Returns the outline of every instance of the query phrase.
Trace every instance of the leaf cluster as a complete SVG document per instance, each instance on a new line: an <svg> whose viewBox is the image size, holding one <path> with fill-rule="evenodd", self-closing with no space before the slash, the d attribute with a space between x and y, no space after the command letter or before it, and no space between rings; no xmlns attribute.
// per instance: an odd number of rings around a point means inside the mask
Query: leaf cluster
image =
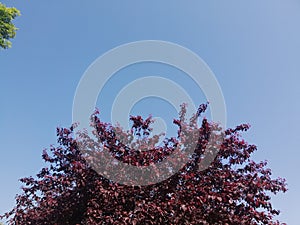
<svg viewBox="0 0 300 225"><path fill-rule="evenodd" d="M7 7L2 3L0 1L0 48L6 49L10 47L11 47L11 43L10 39L14 38L16 34L16 31L17 29L13 23L13 21L16 17L20 15L20 11L13 7Z"/></svg>

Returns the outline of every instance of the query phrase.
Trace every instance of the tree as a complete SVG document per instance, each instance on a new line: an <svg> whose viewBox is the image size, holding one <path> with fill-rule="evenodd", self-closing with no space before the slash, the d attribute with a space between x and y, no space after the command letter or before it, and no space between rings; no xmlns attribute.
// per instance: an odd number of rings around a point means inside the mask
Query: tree
<svg viewBox="0 0 300 225"><path fill-rule="evenodd" d="M11 47L11 42L8 40L15 37L17 28L15 26L12 22L16 17L20 15L20 11L15 8L11 8L7 7L2 3L0 1L0 48L6 49L10 47Z"/></svg>
<svg viewBox="0 0 300 225"><path fill-rule="evenodd" d="M138 143L142 145L154 146L150 151L142 152L127 146L117 138L117 131L121 129L101 121L97 111L92 115L91 120L101 151L94 150L89 153L80 150L80 145L95 147L93 141L82 131L80 141L74 137L74 126L67 128L57 128L58 146L51 146L50 151L44 150L42 157L50 165L44 168L37 174L37 178L30 177L20 179L24 184L22 193L16 197L16 205L13 210L5 214L11 224L138 224L281 224L273 218L280 212L272 207L270 195L286 191L285 179L271 179L271 170L266 167L266 162L255 162L251 160L251 154L256 150L256 146L247 143L241 138L240 133L249 129L249 125L245 124L240 125L233 129L228 129L223 132L219 132L218 125L201 116L208 106L204 104L199 107L198 112L187 123L185 119L185 109L183 105L179 118L173 121L179 128L178 137L166 139L163 145L155 146L148 143L157 142L157 136L150 137L151 129L151 117L144 120L141 116L131 116L132 129L122 133L128 141L134 136L135 140L131 142L131 146ZM185 166L172 176L162 182L149 185L137 186L120 184L111 180L96 172L95 167L91 167L89 159L95 160L103 152L110 152L117 160L137 166L145 166L152 165L170 156L189 131L189 127L197 127L197 145ZM207 169L199 170L204 153L216 150L208 147L209 138L216 138L222 136L222 141L214 159ZM198 128L197 118L201 117L201 122ZM105 165L109 170L111 165Z"/></svg>

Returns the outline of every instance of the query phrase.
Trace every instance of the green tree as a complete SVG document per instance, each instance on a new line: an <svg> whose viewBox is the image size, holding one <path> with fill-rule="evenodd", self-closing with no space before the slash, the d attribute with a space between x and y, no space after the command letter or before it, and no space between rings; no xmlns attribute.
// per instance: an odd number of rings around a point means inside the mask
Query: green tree
<svg viewBox="0 0 300 225"><path fill-rule="evenodd" d="M13 7L11 8L7 7L2 3L0 1L0 48L6 49L10 47L11 47L11 42L8 40L15 37L17 28L15 26L12 22L16 17L20 15L20 11Z"/></svg>

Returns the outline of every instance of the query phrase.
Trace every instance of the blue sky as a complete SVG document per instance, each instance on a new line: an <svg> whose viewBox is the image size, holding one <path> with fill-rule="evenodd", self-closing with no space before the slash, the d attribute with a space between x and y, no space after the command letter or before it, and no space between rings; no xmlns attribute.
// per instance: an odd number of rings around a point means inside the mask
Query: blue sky
<svg viewBox="0 0 300 225"><path fill-rule="evenodd" d="M300 106L299 102L300 92L300 0L232 1L182 1L160 0L144 1L135 0L125 1L69 1L24 1L1 1L9 6L14 6L21 10L22 16L16 20L16 25L20 28L10 50L0 51L0 100L1 104L0 117L0 138L1 142L0 175L1 184L0 201L0 214L13 207L15 194L19 192L19 178L36 174L43 165L41 151L56 142L55 127L60 126L69 126L72 121L72 104L77 85L86 68L98 57L107 51L119 45L134 41L153 39L173 42L189 48L200 56L212 69L220 84L225 98L227 108L228 126L234 126L248 121L252 127L245 137L250 143L255 143L259 148L254 157L257 161L267 159L275 177L279 176L287 178L289 191L273 198L274 205L282 211L280 219L290 224L297 224L300 198L298 191L300 184L298 172L299 144ZM104 98L117 90L127 79L118 79L117 75L111 79L109 88L104 93ZM151 68L151 73L160 73L171 74L174 70L157 66L151 67L146 66L136 69L142 73L143 69ZM196 102L206 101L199 90L194 90L191 85L186 88ZM152 108L144 107L142 102L135 107L135 112L148 113ZM97 105L100 109L111 105L108 98L103 104L99 101ZM189 80L181 84L189 85ZM174 113L170 107L165 105L164 112L168 107ZM132 74L135 69L129 68Z"/></svg>

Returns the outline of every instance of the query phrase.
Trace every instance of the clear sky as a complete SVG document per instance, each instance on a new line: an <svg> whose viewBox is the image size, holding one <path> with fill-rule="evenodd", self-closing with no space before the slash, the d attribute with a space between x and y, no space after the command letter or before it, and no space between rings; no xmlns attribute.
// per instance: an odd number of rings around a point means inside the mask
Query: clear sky
<svg viewBox="0 0 300 225"><path fill-rule="evenodd" d="M142 1L138 0L118 1L79 0L49 1L30 0L32 1L1 0L8 6L16 6L23 15L16 20L16 25L20 28L10 50L0 51L0 136L1 144L0 173L1 186L0 199L0 214L13 207L15 194L20 192L18 178L36 174L43 165L41 157L42 150L56 141L55 127L60 126L69 126L72 121L72 107L75 90L80 79L87 67L98 57L107 51L119 45L134 41L151 39L169 41L185 46L199 55L214 72L222 88L226 103L228 120L228 126L234 126L248 121L252 127L245 137L249 142L258 145L258 150L254 157L257 161L267 159L275 177L279 176L287 178L289 191L273 198L273 204L283 212L279 219L293 225L299 224L298 216L300 195L299 164L299 158L300 92L300 0L232 1L200 1L196 0L186 1L162 0ZM106 90L107 100L96 105L101 109L110 105L110 94L118 91L127 79L120 79L116 76L110 80L111 86ZM131 73L152 75L176 72L159 66L148 67L150 71L143 71L148 66L137 68L127 68ZM197 102L205 101L200 91L193 90L192 84L187 81L182 83L185 88ZM151 113L152 108L144 107L142 102L135 107L135 112ZM163 112L169 107L173 118L174 112L167 104Z"/></svg>

